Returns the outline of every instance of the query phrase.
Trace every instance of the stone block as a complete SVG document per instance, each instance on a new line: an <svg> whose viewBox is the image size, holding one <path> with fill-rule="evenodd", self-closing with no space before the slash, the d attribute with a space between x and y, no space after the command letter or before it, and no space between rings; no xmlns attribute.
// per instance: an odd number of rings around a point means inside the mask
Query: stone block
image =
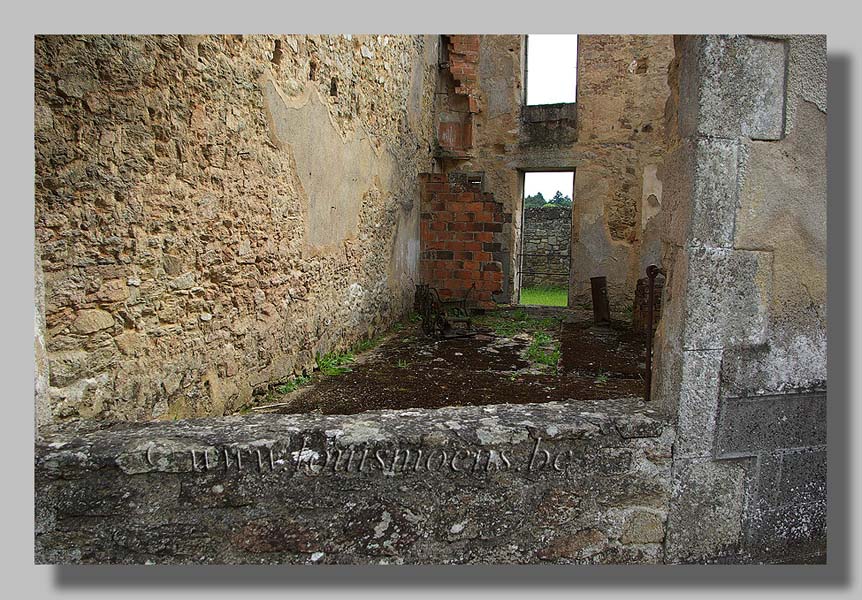
<svg viewBox="0 0 862 600"><path fill-rule="evenodd" d="M661 169L664 196L662 203L662 211L666 215L666 224L661 234L663 239L678 246L697 245L716 247L732 247L736 216L739 203L739 188L740 144L735 140L696 138L685 140L674 150L668 154Z"/></svg>
<svg viewBox="0 0 862 600"><path fill-rule="evenodd" d="M662 336L655 339L654 346L653 377L651 401L655 403L659 410L665 414L675 414L678 406L679 388L681 379L682 357L681 351L673 346L670 339Z"/></svg>
<svg viewBox="0 0 862 600"><path fill-rule="evenodd" d="M767 39L741 35L705 35L686 38L680 72L680 133L681 137L698 136L736 138L744 136L752 139L773 140L779 139L783 136L786 77L786 41L779 39Z"/></svg>
<svg viewBox="0 0 862 600"><path fill-rule="evenodd" d="M675 447L675 456L686 458L695 457L706 457L711 455L718 410L721 360L721 350L695 351L682 351L680 378L678 385L677 430L677 439Z"/></svg>
<svg viewBox="0 0 862 600"><path fill-rule="evenodd" d="M118 358L116 350L110 347L102 347L90 352L79 350L55 352L50 355L49 362L50 384L55 387L61 387L69 385L79 380L90 378L114 365Z"/></svg>
<svg viewBox="0 0 862 600"><path fill-rule="evenodd" d="M766 561L774 560L776 556L781 557L782 562L795 564L824 562L826 557L827 521L826 502L787 505L779 508L760 507L752 511L747 519L748 525L745 547L746 555L753 561L761 560Z"/></svg>
<svg viewBox="0 0 862 600"><path fill-rule="evenodd" d="M825 449L806 450L785 452L781 454L781 475L774 504L780 506L807 503L825 503L827 499L827 453Z"/></svg>
<svg viewBox="0 0 862 600"><path fill-rule="evenodd" d="M742 397L784 393L802 390L821 390L825 388L827 365L825 330L812 339L797 327L793 335L777 336L778 327L770 330L770 338L766 343L753 346L728 348L724 350L721 379L722 397Z"/></svg>
<svg viewBox="0 0 862 600"><path fill-rule="evenodd" d="M692 245L730 247L733 243L736 213L739 203L739 142L729 140L700 138L688 144L693 154L693 173L691 177L691 219L687 244Z"/></svg>
<svg viewBox="0 0 862 600"><path fill-rule="evenodd" d="M745 496L744 487L746 472L742 463L727 461L718 462L707 459L681 460L674 463L672 481L671 502L668 517L665 549L667 562L694 562L736 555L742 542L742 514Z"/></svg>
<svg viewBox="0 0 862 600"><path fill-rule="evenodd" d="M801 448L826 444L826 393L821 393L807 394L788 394L740 398L725 398L721 400L716 435L715 454L721 457L748 456L761 452L785 448Z"/></svg>
<svg viewBox="0 0 862 600"><path fill-rule="evenodd" d="M571 534L565 535L555 538L544 548L540 552L539 557L546 560L561 559L568 559L577 558L592 550L596 551L607 543L607 538L602 532L596 529L584 529Z"/></svg>
<svg viewBox="0 0 862 600"><path fill-rule="evenodd" d="M690 225L692 177L694 172L692 149L693 143L685 139L680 145L666 153L658 172L663 188L662 209L661 214L665 220L665 224L660 233L661 239L676 246L684 246L687 242Z"/></svg>
<svg viewBox="0 0 862 600"><path fill-rule="evenodd" d="M571 562L659 562L662 525L668 500L672 435L627 439L619 434L619 425L629 419L652 422L643 403L627 400L588 404L579 409L567 403L450 407L434 410L372 411L351 415L263 415L142 423L118 423L109 428L87 420L43 428L36 452L37 527L36 560L40 563L179 563L304 563L313 555L329 563L363 564L391 560L408 563Z"/></svg>
<svg viewBox="0 0 862 600"><path fill-rule="evenodd" d="M110 313L97 309L89 309L87 310L82 310L78 312L72 325L72 330L74 333L86 335L114 327L114 320Z"/></svg>
<svg viewBox="0 0 862 600"><path fill-rule="evenodd" d="M744 100L740 126L742 134L752 139L773 140L781 139L784 131L784 126L787 44L782 40L753 38L749 36L744 47L745 53L741 58L742 70L741 94Z"/></svg>
<svg viewBox="0 0 862 600"><path fill-rule="evenodd" d="M661 543L664 538L664 524L661 515L651 512L641 510L637 510L628 515L623 525L620 542L624 544L634 544Z"/></svg>
<svg viewBox="0 0 862 600"><path fill-rule="evenodd" d="M770 252L694 247L686 249L687 271L685 313L682 344L684 349L701 350L722 348L728 346L754 345L765 341L768 305L771 297L772 256Z"/></svg>
<svg viewBox="0 0 862 600"><path fill-rule="evenodd" d="M827 464L825 447L816 449L784 451L761 455L758 464L750 506L745 515L746 538L745 553L755 558L767 558L778 555L786 561L801 562L821 562L826 554L827 481L826 476Z"/></svg>

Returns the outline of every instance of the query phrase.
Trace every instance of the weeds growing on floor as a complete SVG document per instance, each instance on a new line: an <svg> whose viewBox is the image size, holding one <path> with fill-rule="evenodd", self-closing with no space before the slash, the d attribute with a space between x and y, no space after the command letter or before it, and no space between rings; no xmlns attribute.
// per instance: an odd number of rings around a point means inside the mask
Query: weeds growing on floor
<svg viewBox="0 0 862 600"><path fill-rule="evenodd" d="M317 360L317 365L320 371L325 375L331 376L340 374L351 371L351 368L347 366L355 360L354 354L350 352L338 353L340 352L332 352L322 355L318 355Z"/></svg>
<svg viewBox="0 0 862 600"><path fill-rule="evenodd" d="M368 351L379 345L383 339L381 335L377 337L371 338L363 340L355 344L351 349L351 354L356 354Z"/></svg>
<svg viewBox="0 0 862 600"><path fill-rule="evenodd" d="M307 384L311 381L311 377L304 375L301 376L293 377L285 383L275 387L275 391L280 394L287 394Z"/></svg>
<svg viewBox="0 0 862 600"><path fill-rule="evenodd" d="M551 367L556 374L557 367L560 357L560 352L559 343L555 342L547 333L540 331L535 333L533 340L527 351L527 357L533 362Z"/></svg>

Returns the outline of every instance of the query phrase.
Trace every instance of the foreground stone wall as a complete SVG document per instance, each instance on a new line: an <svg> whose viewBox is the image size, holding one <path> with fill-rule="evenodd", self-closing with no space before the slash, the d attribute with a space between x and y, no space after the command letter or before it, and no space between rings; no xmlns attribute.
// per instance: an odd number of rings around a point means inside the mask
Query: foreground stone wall
<svg viewBox="0 0 862 600"><path fill-rule="evenodd" d="M569 258L572 222L571 217L572 212L570 208L562 207L547 206L524 209L521 272L521 287L541 286L563 288L568 287L570 262Z"/></svg>
<svg viewBox="0 0 862 600"><path fill-rule="evenodd" d="M40 422L77 417L140 419L219 415L244 405L256 389L314 366L314 354L345 346L386 326L410 306L418 259L418 173L431 169L433 94L436 77L437 36L42 36L35 39L35 105L37 286L44 286L43 340L46 353Z"/></svg>
<svg viewBox="0 0 862 600"><path fill-rule="evenodd" d="M656 342L657 362L653 395L678 424L667 547L668 558L679 561L779 559L796 562L825 560L826 544L826 41L824 36L759 37L751 36L695 36L676 39L677 59L671 79L678 81L678 94L670 107L676 137L662 169L665 192L662 222L663 264L669 272L663 298L663 315Z"/></svg>
<svg viewBox="0 0 862 600"><path fill-rule="evenodd" d="M371 412L348 416L266 415L141 424L78 423L44 428L36 450L36 563L402 563L661 563L668 493L672 430L635 399L597 403L558 403Z"/></svg>

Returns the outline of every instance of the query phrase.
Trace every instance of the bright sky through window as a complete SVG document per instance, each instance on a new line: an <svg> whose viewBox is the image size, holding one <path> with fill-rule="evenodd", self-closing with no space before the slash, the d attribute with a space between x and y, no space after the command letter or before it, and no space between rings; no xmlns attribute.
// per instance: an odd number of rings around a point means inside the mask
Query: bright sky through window
<svg viewBox="0 0 862 600"><path fill-rule="evenodd" d="M532 196L539 192L541 192L546 201L554 197L555 193L559 190L564 196L573 197L573 172L569 171L561 172L526 172L524 182L524 197Z"/></svg>
<svg viewBox="0 0 862 600"><path fill-rule="evenodd" d="M527 91L526 100L528 105L563 103L571 103L576 101L577 64L577 35L546 34L544 35L529 35L527 42Z"/></svg>

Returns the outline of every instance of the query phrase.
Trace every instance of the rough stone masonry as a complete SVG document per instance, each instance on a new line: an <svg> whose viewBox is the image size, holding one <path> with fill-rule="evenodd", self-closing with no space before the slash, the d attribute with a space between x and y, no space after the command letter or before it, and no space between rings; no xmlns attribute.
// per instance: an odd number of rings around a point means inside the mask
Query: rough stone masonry
<svg viewBox="0 0 862 600"><path fill-rule="evenodd" d="M247 403L255 389L313 368L315 354L343 347L381 331L410 307L418 265L418 172L431 171L432 103L436 72L436 36L227 36L38 36L35 41L36 234L39 277L43 283L45 364L38 417L39 423L74 418L153 419L225 414Z"/></svg>
<svg viewBox="0 0 862 600"><path fill-rule="evenodd" d="M571 209L567 207L555 206L524 208L521 271L521 287L544 287L567 288L569 281L571 232L572 228Z"/></svg>

